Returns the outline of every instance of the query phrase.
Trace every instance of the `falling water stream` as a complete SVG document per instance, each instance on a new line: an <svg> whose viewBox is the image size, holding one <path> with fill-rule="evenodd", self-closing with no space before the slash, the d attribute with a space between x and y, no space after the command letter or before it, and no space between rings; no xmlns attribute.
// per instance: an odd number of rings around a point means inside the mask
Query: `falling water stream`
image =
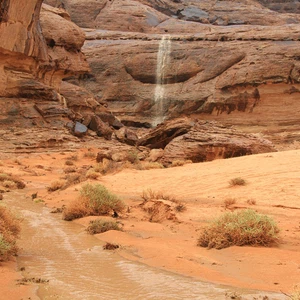
<svg viewBox="0 0 300 300"><path fill-rule="evenodd" d="M256 291L243 290L201 282L191 278L152 268L148 266L123 259L116 253L103 250L103 243L93 236L87 234L81 226L73 222L62 221L60 214L52 214L49 209L40 203L37 204L20 192L11 192L7 197L7 203L23 217L22 228L22 236L19 243L21 250L18 259L18 268L24 268L23 275L28 278L34 277L49 280L49 283L41 284L36 292L40 299L86 300L101 299L111 300L166 299L225 299L226 292L237 292L244 295L242 299L251 299L255 296L261 299ZM263 293L271 299L285 299L281 294Z"/></svg>
<svg viewBox="0 0 300 300"><path fill-rule="evenodd" d="M160 41L157 54L156 77L156 82L154 94L155 110L155 115L152 124L154 126L163 122L164 118L164 104L165 88L167 69L169 65L170 61L171 44L171 40L169 35L163 35Z"/></svg>

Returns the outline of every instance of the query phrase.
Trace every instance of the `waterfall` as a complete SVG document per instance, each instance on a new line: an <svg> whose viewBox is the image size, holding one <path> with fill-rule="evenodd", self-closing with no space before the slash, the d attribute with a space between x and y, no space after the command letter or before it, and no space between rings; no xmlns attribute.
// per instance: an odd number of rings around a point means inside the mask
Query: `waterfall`
<svg viewBox="0 0 300 300"><path fill-rule="evenodd" d="M156 83L154 95L155 115L152 124L154 126L164 121L164 99L165 93L166 73L170 60L171 44L171 40L169 35L163 35L159 43L159 46L157 54L156 80Z"/></svg>

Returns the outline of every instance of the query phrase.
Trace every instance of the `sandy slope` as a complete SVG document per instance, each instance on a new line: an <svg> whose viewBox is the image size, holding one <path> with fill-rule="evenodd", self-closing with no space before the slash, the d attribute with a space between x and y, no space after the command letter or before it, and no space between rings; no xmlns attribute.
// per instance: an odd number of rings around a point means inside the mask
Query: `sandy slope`
<svg viewBox="0 0 300 300"><path fill-rule="evenodd" d="M191 164L175 168L143 171L128 169L116 174L103 176L93 182L101 183L124 199L129 208L120 218L124 228L124 232L111 231L97 236L102 240L121 244L120 254L130 259L137 260L153 266L196 277L202 280L255 289L290 292L295 284L300 283L300 214L299 185L300 171L298 167L300 163L300 150L268 154L264 154L197 164ZM232 247L221 250L209 250L196 246L200 230L212 219L225 211L224 201L229 198L234 198L237 202L228 209L232 210L250 207L260 212L271 216L277 221L281 231L279 245L270 248L256 247ZM50 153L52 154L27 155L2 160L1 172L10 172L20 175L27 183L27 188L23 191L30 197L35 191L50 207L61 207L77 197L80 185L72 186L66 190L49 193L46 188L53 181L65 175L62 170L66 167L65 162L70 154L66 153ZM178 221L166 220L159 222L149 222L149 215L140 208L142 192L148 189L167 195L171 195L185 204L188 210L176 214ZM85 149L77 152L78 160L73 162L76 167L95 165L94 160L83 156ZM229 180L236 177L241 177L248 181L246 186L230 187ZM0 283L0 294L7 292L8 285ZM91 218L86 218L76 221L86 225ZM6 279L10 276L6 268L0 267L1 272L6 274ZM256 205L248 205L247 200L254 200ZM5 277L1 275L0 282Z"/></svg>

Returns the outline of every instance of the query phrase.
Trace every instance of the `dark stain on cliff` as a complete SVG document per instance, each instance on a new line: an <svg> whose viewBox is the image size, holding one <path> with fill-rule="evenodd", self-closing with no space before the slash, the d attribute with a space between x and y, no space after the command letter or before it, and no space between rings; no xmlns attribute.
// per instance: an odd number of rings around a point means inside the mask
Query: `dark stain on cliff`
<svg viewBox="0 0 300 300"><path fill-rule="evenodd" d="M0 23L5 22L9 21L8 20L8 9L10 4L10 0L2 0L0 4Z"/></svg>

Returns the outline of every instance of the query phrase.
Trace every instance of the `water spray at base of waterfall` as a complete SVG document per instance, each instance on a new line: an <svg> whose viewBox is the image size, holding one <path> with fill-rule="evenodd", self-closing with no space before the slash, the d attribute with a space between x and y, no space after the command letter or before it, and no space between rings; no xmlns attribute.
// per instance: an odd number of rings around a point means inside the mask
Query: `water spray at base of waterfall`
<svg viewBox="0 0 300 300"><path fill-rule="evenodd" d="M154 104L155 108L154 115L152 123L152 126L155 126L163 122L165 118L165 110L164 106L165 94L165 89L167 69L169 65L170 61L171 44L171 40L169 35L163 35L159 43L159 46L157 56L156 79L156 84L154 94Z"/></svg>

